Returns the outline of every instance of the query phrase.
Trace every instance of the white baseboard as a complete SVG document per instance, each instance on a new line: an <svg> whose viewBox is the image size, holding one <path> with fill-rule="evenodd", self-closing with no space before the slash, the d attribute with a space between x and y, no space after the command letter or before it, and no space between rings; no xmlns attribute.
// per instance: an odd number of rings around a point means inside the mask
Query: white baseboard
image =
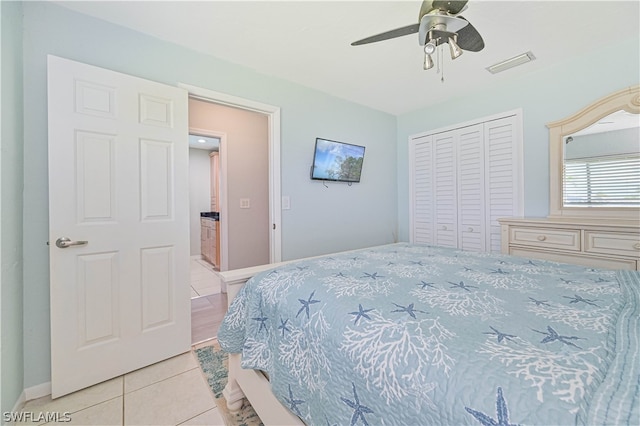
<svg viewBox="0 0 640 426"><path fill-rule="evenodd" d="M28 401L50 395L51 393L51 382L46 382L32 387L26 388L23 392L25 398L25 402Z"/></svg>

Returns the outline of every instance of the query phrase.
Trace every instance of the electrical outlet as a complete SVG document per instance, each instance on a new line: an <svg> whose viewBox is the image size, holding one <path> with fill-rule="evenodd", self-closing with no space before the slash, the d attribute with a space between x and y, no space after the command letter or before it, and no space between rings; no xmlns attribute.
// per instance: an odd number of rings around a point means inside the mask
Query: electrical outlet
<svg viewBox="0 0 640 426"><path fill-rule="evenodd" d="M282 196L282 210L288 210L291 208L290 201L290 197L288 196Z"/></svg>
<svg viewBox="0 0 640 426"><path fill-rule="evenodd" d="M248 198L241 198L240 201L240 208L243 209L249 209L250 207L250 199Z"/></svg>

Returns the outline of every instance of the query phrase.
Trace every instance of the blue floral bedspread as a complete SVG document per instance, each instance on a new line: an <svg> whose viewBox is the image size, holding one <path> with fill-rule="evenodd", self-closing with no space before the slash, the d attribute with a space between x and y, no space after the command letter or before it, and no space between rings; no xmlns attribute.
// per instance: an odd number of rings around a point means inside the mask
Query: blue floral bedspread
<svg viewBox="0 0 640 426"><path fill-rule="evenodd" d="M267 371L275 396L309 425L506 425L640 424L640 277L637 272L598 270L546 261L401 243L291 263L253 277L235 298L218 334L220 345L226 352L242 353L242 367Z"/></svg>

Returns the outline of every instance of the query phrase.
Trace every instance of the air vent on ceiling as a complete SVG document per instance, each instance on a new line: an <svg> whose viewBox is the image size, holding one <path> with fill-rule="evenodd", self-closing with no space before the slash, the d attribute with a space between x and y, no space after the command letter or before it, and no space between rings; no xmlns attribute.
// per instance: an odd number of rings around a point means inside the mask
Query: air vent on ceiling
<svg viewBox="0 0 640 426"><path fill-rule="evenodd" d="M535 57L531 51L524 53L497 63L486 68L487 70L493 74L495 74L506 70L520 65L531 61L535 59Z"/></svg>

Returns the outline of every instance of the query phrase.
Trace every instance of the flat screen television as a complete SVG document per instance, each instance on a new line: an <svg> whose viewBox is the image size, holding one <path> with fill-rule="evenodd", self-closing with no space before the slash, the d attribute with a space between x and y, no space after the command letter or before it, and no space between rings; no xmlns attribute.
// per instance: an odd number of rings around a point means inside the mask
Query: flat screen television
<svg viewBox="0 0 640 426"><path fill-rule="evenodd" d="M313 164L311 172L311 179L319 180L345 182L360 182L362 168L365 150L365 147L321 138L316 138Z"/></svg>

